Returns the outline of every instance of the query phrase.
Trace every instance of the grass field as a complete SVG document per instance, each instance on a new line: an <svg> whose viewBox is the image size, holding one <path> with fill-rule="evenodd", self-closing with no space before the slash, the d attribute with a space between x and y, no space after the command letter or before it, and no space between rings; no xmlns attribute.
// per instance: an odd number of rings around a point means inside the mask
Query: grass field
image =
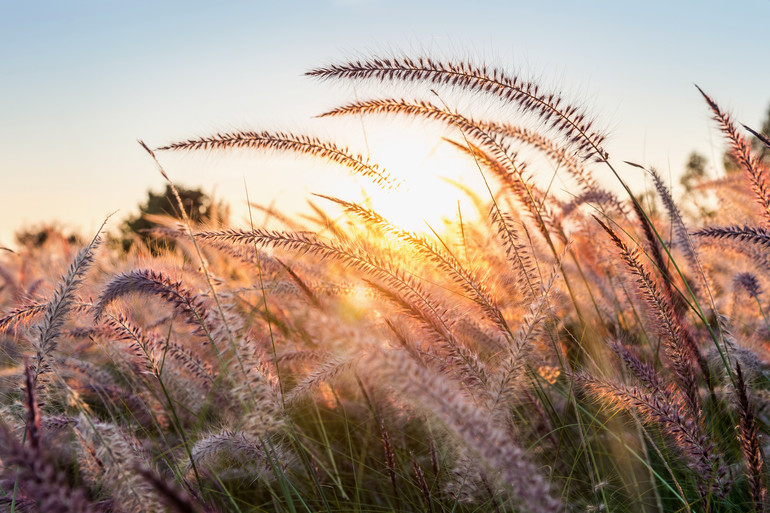
<svg viewBox="0 0 770 513"><path fill-rule="evenodd" d="M711 216L682 211L659 173L605 152L605 136L591 116L558 95L499 70L466 63L389 57L344 63L306 73L324 81L380 83L394 94L337 107L323 115L412 120L453 129L451 142L466 159L468 176L482 176L487 191L465 193L477 212L458 215L428 235L403 229L371 209L364 198L314 197L315 217L293 217L269 210L265 225L230 226L215 217L203 225L190 220L178 195L179 217L153 217L158 245L137 240L127 250L106 232L81 245L53 232L43 241L0 253L0 461L0 503L6 511L386 512L558 511L665 512L767 511L767 471L764 458L770 399L770 327L765 289L770 285L770 190L766 138L734 120L704 91L704 116L712 115L740 171L713 180L701 179L689 193ZM300 134L265 130L232 132L145 149L159 165L166 152L277 152L330 161L386 189L402 186L384 168L337 142ZM476 119L443 103L444 93L470 104L499 105L500 116ZM627 187L630 173L643 174L654 184L654 196ZM570 188L570 195L556 194L541 178L556 173ZM596 172L615 176L611 185L594 178ZM429 91L419 99L402 99L416 89Z"/></svg>

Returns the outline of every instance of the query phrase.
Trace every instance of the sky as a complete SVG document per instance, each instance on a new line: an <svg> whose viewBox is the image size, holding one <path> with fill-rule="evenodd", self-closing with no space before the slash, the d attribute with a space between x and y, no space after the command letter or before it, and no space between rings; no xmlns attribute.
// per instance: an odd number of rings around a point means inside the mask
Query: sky
<svg viewBox="0 0 770 513"><path fill-rule="evenodd" d="M0 1L0 246L13 246L13 233L24 226L55 222L91 236L109 213L117 211L108 224L113 230L145 200L149 189L161 191L165 181L136 139L154 146L233 129L282 130L317 135L386 161L385 168L407 177L439 176L441 168L454 179L463 172L440 143L443 129L421 123L329 120L313 117L337 105L372 96L410 97L409 87L320 82L302 75L310 68L377 55L426 55L491 64L555 90L590 111L609 136L607 147L614 162L631 161L657 168L675 183L693 149L718 162L724 145L694 84L698 84L738 120L751 126L760 126L770 103L770 67L767 63L770 1L731 2L505 1L488 2L372 0L336 0L251 2L139 1ZM345 172L309 159L254 153L158 155L172 181L188 187L200 187L233 205L233 224L245 224L246 199L291 213L301 211L312 192L358 195L362 186ZM645 186L639 170L623 167L631 183ZM420 198L439 190L434 182L424 181ZM498 113L493 102L478 100L487 113ZM402 199L402 209L407 211L413 203Z"/></svg>

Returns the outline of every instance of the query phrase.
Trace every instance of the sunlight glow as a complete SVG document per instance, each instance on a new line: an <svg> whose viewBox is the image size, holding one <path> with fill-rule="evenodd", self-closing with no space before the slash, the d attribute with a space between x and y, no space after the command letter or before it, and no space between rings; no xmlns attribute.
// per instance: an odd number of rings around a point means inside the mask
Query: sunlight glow
<svg viewBox="0 0 770 513"><path fill-rule="evenodd" d="M488 194L481 193L479 172L471 159L460 154L447 143L440 141L437 145L434 138L432 149L426 154L425 147L415 148L400 141L393 141L386 146L378 146L378 153L387 164L386 169L401 182L398 188L391 190L371 188L366 191L371 208L394 224L407 231L430 234L432 229L442 233L447 222L458 223L458 207L465 222L478 219L478 213L467 193L449 182L456 182L473 190L486 203Z"/></svg>

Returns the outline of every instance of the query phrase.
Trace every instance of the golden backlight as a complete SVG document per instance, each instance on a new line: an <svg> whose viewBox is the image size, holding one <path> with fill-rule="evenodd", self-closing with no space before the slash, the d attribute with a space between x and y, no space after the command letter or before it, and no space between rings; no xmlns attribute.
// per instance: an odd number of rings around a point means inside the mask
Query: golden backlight
<svg viewBox="0 0 770 513"><path fill-rule="evenodd" d="M422 137L392 137L383 145L378 140L376 162L383 163L382 167L399 182L398 188L384 189L373 185L365 187L363 202L393 224L405 230L430 234L432 229L441 235L447 221L456 225L461 215L464 222L477 220L479 215L470 197L462 188L466 187L475 193L486 203L489 199L478 170L473 160L445 141L436 138L433 133L432 146L422 141ZM362 202L360 198L344 195L339 197L348 201Z"/></svg>

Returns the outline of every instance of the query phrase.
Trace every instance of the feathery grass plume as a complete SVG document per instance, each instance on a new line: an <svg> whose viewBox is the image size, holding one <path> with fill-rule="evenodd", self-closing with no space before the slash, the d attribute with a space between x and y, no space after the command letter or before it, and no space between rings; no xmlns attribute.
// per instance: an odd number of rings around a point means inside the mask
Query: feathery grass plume
<svg viewBox="0 0 770 513"><path fill-rule="evenodd" d="M483 321L483 319L476 320L476 316L465 316L458 319L453 326L453 330L457 335L458 339L468 341L466 345L479 348L481 350L488 351L494 353L506 347L509 342L509 338L503 335L497 327L489 327Z"/></svg>
<svg viewBox="0 0 770 513"><path fill-rule="evenodd" d="M719 125L720 129L730 144L730 152L743 168L754 192L756 201L760 204L765 224L770 223L770 185L768 181L768 170L764 165L759 157L753 153L749 141L738 133L736 126L729 115L723 112L712 98L696 85L696 87L706 101L714 115L714 119Z"/></svg>
<svg viewBox="0 0 770 513"><path fill-rule="evenodd" d="M192 461L206 479L223 481L242 479L251 484L275 481L278 473L282 473L295 464L295 457L285 449L280 441L254 437L246 433L224 429L216 433L201 436L191 450L191 460L187 466L187 472L192 471Z"/></svg>
<svg viewBox="0 0 770 513"><path fill-rule="evenodd" d="M185 405L184 414L198 414L205 403L202 399L207 395L217 395L218 375L207 360L202 358L194 351L171 340L170 336L162 336L151 329L143 330L122 314L109 316L103 324L112 331L111 339L125 344L108 344L108 351L116 361L124 367L133 388L138 394L127 397L124 401L133 404L138 402L142 405L138 412L146 412L155 417L158 422L165 425L168 421L168 404L164 405L165 401L161 402L160 397L166 396L166 400L174 400Z"/></svg>
<svg viewBox="0 0 770 513"><path fill-rule="evenodd" d="M505 405L509 403L518 383L525 379L522 370L526 365L526 357L530 350L530 345L544 330L543 324L549 314L549 294L558 274L554 271L545 286L540 298L529 305L529 311L524 317L510 345L505 349L505 353L492 382L490 394L491 395L490 410L492 414L500 416L505 414Z"/></svg>
<svg viewBox="0 0 770 513"><path fill-rule="evenodd" d="M322 306L318 298L314 292L296 272L288 265L279 259L276 259L293 281L300 289L314 306L319 308Z"/></svg>
<svg viewBox="0 0 770 513"><path fill-rule="evenodd" d="M556 235L563 244L567 242L559 222L560 216L553 212L543 193L537 189L530 179L523 174L525 165L514 160L516 172L512 172L494 156L486 152L480 147L470 142L462 143L449 139L444 139L464 153L469 155L477 164L491 171L520 204L524 206L529 217L546 240L550 240L552 233ZM494 203L493 208L499 209Z"/></svg>
<svg viewBox="0 0 770 513"><path fill-rule="evenodd" d="M341 375L355 368L362 356L350 358L340 357L332 357L332 359L322 364L315 369L286 394L285 400L288 405L294 404L303 399L307 399L307 394L323 384L327 384L333 381Z"/></svg>
<svg viewBox="0 0 770 513"><path fill-rule="evenodd" d="M484 384L488 379L483 366L476 356L460 343L450 329L451 324L446 315L446 307L429 293L410 275L394 266L389 262L358 247L325 240L312 233L302 232L297 233L255 229L250 231L232 229L220 231L198 232L195 236L203 240L215 240L234 244L268 246L335 260L383 283L387 288L378 288L382 294L418 321L438 338L451 358L453 363L460 366L460 372L464 374L475 384Z"/></svg>
<svg viewBox="0 0 770 513"><path fill-rule="evenodd" d="M728 226L726 227L708 227L698 230L693 233L694 236L714 239L731 241L739 243L736 247L737 250L748 245L752 245L765 251L770 250L770 229L764 228L760 226Z"/></svg>
<svg viewBox="0 0 770 513"><path fill-rule="evenodd" d="M448 479L443 483L443 490L455 503L480 504L483 511L491 510L496 513L500 513L499 504L500 499L505 500L505 490L494 480L490 483L489 470L479 463L477 456L470 450L462 446L454 447L455 454L446 472Z"/></svg>
<svg viewBox="0 0 770 513"><path fill-rule="evenodd" d="M490 121L485 121L480 123L483 128L491 132L495 132L526 144L540 151L558 166L563 166L583 190L586 193L601 194L607 196L608 200L621 214L625 215L625 210L623 206L614 194L601 188L591 174L588 169L564 148L549 138L533 130L520 126L515 126L509 123L501 123Z"/></svg>
<svg viewBox="0 0 770 513"><path fill-rule="evenodd" d="M191 375L195 378L208 385L207 388L214 384L217 375L216 371L211 364L203 359L191 349L181 344L165 339L161 339L153 337L151 340L154 346L153 348L156 353L166 352L167 357L175 361Z"/></svg>
<svg viewBox="0 0 770 513"><path fill-rule="evenodd" d="M765 135L756 131L749 127L745 125L741 125L763 144L767 147L770 148L770 139Z"/></svg>
<svg viewBox="0 0 770 513"><path fill-rule="evenodd" d="M337 220L333 219L322 209L312 201L308 200L307 204L315 214L315 217L311 216L299 215L313 223L319 227L321 232L327 232L332 236L338 239L343 240L347 239L347 235Z"/></svg>
<svg viewBox="0 0 770 513"><path fill-rule="evenodd" d="M769 326L762 305L762 300L760 296L763 294L763 289L756 274L749 272L741 272L733 276L732 285L733 294L732 299L731 318L737 320L742 316L742 312L748 310L759 311L765 322L765 327ZM753 300L753 304L745 301L745 294L749 296ZM730 347L726 347L732 351L736 345L733 339ZM726 324L729 321L725 319Z"/></svg>
<svg viewBox="0 0 770 513"><path fill-rule="evenodd" d="M277 260L261 251L256 256L254 249L247 250L224 243L213 241L197 241L205 246L210 247L240 262L256 269L261 268L264 275L267 275L276 271L281 268L281 264ZM185 225L179 222L174 218L175 223L171 226L160 226L150 229L148 233L161 237L172 238L181 241L189 240L190 236Z"/></svg>
<svg viewBox="0 0 770 513"><path fill-rule="evenodd" d="M102 488L108 490L113 500L116 513L141 511L151 513L163 511L150 484L135 473L135 468L141 464L146 464L139 441L116 424L97 421L82 414L76 420L74 429L78 439L78 459L84 475L91 487L96 490ZM90 464L93 459L99 464Z"/></svg>
<svg viewBox="0 0 770 513"><path fill-rule="evenodd" d="M42 444L41 437L42 430L40 413L40 409L37 401L35 381L34 380L34 372L25 357L24 367L25 381L25 395L27 415L26 424L26 436L29 441L30 448L37 453L42 449L41 444Z"/></svg>
<svg viewBox="0 0 770 513"><path fill-rule="evenodd" d="M510 335L510 329L497 303L485 286L474 273L464 267L455 256L440 249L435 244L424 237L402 229L394 225L377 213L360 205L329 196L320 196L341 206L349 213L361 219L369 225L376 227L406 243L420 255L429 261L437 265L438 269L448 273L452 280L462 288L482 310L491 322L496 324L502 333Z"/></svg>
<svg viewBox="0 0 770 513"><path fill-rule="evenodd" d="M169 337L161 336L151 329L143 330L137 326L123 314L119 313L104 320L104 326L112 336L129 343L132 347L132 353L141 361L146 361L148 368L151 372L161 372L159 362L163 361L167 365L173 362L178 365L174 369L184 368L194 380L207 389L212 386L217 374L212 365L191 349L173 341Z"/></svg>
<svg viewBox="0 0 770 513"><path fill-rule="evenodd" d="M0 494L0 506L5 506L9 512L12 504L15 512L22 513L38 513L35 501L25 496L17 488L17 493L9 495ZM15 483L11 480L5 479L0 481L0 490L12 489Z"/></svg>
<svg viewBox="0 0 770 513"><path fill-rule="evenodd" d="M16 325L27 325L35 318L46 311L51 305L47 302L39 302L35 301L26 305L12 309L7 315L0 319L0 334L8 332ZM91 312L92 304L85 302L76 300L72 302L70 312L74 311L81 313Z"/></svg>
<svg viewBox="0 0 770 513"><path fill-rule="evenodd" d="M421 466L413 454L411 456L412 466L417 484L423 496L428 513L433 513L433 502L428 484Z"/></svg>
<svg viewBox="0 0 770 513"><path fill-rule="evenodd" d="M699 236L699 245L704 248L721 255L726 253L733 257L739 257L754 268L760 277L770 273L770 253L762 245L750 243L737 237L721 237L702 236L698 232L694 232L692 236Z"/></svg>
<svg viewBox="0 0 770 513"><path fill-rule="evenodd" d="M586 192L598 188L596 182L583 165L571 155L554 141L540 133L526 127L492 121L482 121L480 125L491 132L495 132L528 145L540 151L558 166L564 166L571 175Z"/></svg>
<svg viewBox="0 0 770 513"><path fill-rule="evenodd" d="M23 435L27 429L26 424L29 414L25 402L23 398L19 398L11 402L6 402L0 409L0 421L5 424L7 431L18 437ZM14 385L17 390L23 390L25 385L20 378Z"/></svg>
<svg viewBox="0 0 770 513"><path fill-rule="evenodd" d="M734 284L740 287L748 293L752 297L758 300L758 296L762 293L762 288L756 276L749 272L740 272L734 276L733 281Z"/></svg>
<svg viewBox="0 0 770 513"><path fill-rule="evenodd" d="M207 335L210 331L208 309L201 297L184 287L181 281L174 281L163 272L150 269L135 269L116 276L104 287L94 308L94 319L99 320L107 306L116 299L126 295L136 293L154 295L158 296L168 302L183 315L188 323L204 331Z"/></svg>
<svg viewBox="0 0 770 513"><path fill-rule="evenodd" d="M241 420L241 429L251 437L262 437L267 433L276 431L284 426L284 422L280 388L266 356L251 337L247 336L237 344L237 349L240 357L232 359L229 363L231 375L241 376L245 373L244 379L236 381L232 390L233 394L241 404L245 405L245 411Z"/></svg>
<svg viewBox="0 0 770 513"><path fill-rule="evenodd" d="M739 440L745 463L750 490L756 512L765 512L767 505L767 490L764 458L759 437L760 426L755 415L748 393L748 389L740 363L736 363L735 368L736 383L735 390L738 399L737 405L740 421L737 427Z"/></svg>
<svg viewBox="0 0 770 513"><path fill-rule="evenodd" d="M682 397L678 390L673 390L663 383L659 374L653 367L646 363L641 361L638 356L631 351L627 346L617 339L613 339L609 343L610 348L623 362L626 366L641 383L652 393L667 395L666 399L672 404L683 404Z"/></svg>
<svg viewBox="0 0 770 513"><path fill-rule="evenodd" d="M0 333L5 333L17 324L24 324L37 315L45 311L48 307L48 303L35 301L29 304L15 308L8 312L4 317L0 318Z"/></svg>
<svg viewBox="0 0 770 513"><path fill-rule="evenodd" d="M46 454L37 449L23 447L9 430L5 422L0 422L0 458L2 462L0 473L9 485L2 487L3 502L14 504L16 496L21 497L20 503L25 504L33 503L37 506L36 510L48 513L106 513L106 509L90 501L84 489L71 486L67 481L65 473L59 471Z"/></svg>
<svg viewBox="0 0 770 513"><path fill-rule="evenodd" d="M600 187L588 169L564 148L549 138L533 130L520 126L515 126L508 123L501 123L490 121L480 122L480 126L487 130L526 144L538 150L546 156L560 168L563 166L581 188L583 192L582 196L600 204L605 204L622 216L627 216L626 208L614 193ZM562 211L562 216L566 215Z"/></svg>
<svg viewBox="0 0 770 513"><path fill-rule="evenodd" d="M614 211L622 215L626 215L625 207L619 201L611 192L602 190L596 190L582 193L573 197L573 199L563 204L559 213L561 221L567 218L575 212L581 206L587 204L595 204L601 212L608 214Z"/></svg>
<svg viewBox="0 0 770 513"><path fill-rule="evenodd" d="M332 353L326 351L316 350L294 350L281 353L277 356L278 363L299 363L310 362L315 363L321 360L327 360L332 357Z"/></svg>
<svg viewBox="0 0 770 513"><path fill-rule="evenodd" d="M514 220L509 214L500 212L496 209L492 209L489 214L493 225L497 230L498 237L502 240L508 262L512 265L516 274L516 287L519 293L531 303L537 300L540 295L542 286L542 279L539 260L534 253L531 246L531 239L528 244L522 241ZM523 226L522 227L529 239L529 234Z"/></svg>
<svg viewBox="0 0 770 513"><path fill-rule="evenodd" d="M673 228L676 243L683 251L685 258L697 280L689 284L695 298L703 304L711 305L709 280L697 254L695 245L689 235L679 210L674 201L668 188L664 183L658 172L654 169L649 169L655 187L669 215L670 222Z"/></svg>
<svg viewBox="0 0 770 513"><path fill-rule="evenodd" d="M647 250L653 263L662 275L662 284L667 294L672 300L672 306L679 311L684 305L680 302L673 303L679 297L674 294L673 285L673 278L670 272L667 261L664 257L660 239L651 221L637 199L632 200L632 209L642 227L642 232L647 245ZM646 171L644 167L638 164L626 161L626 163L630 165Z"/></svg>
<svg viewBox="0 0 770 513"><path fill-rule="evenodd" d="M483 466L488 468L500 484L511 491L518 507L526 511L556 512L563 511L564 505L553 496L550 484L524 452L510 437L508 432L496 427L486 413L470 402L462 389L442 375L419 365L404 351L390 351L374 361L369 360L368 365L373 366L372 370L382 376L382 382L386 383L398 393L407 394L424 406L429 413L436 416L453 432L457 435Z"/></svg>
<svg viewBox="0 0 770 513"><path fill-rule="evenodd" d="M658 286L642 263L639 248L629 248L610 226L595 217L600 226L604 229L620 252L620 256L631 274L635 276L638 295L645 303L653 323L652 327L663 340L666 354L672 365L675 374L695 418L700 415L700 401L694 366L698 364L707 379L709 375L705 361L682 319L673 308L670 297L660 291Z"/></svg>
<svg viewBox="0 0 770 513"><path fill-rule="evenodd" d="M396 471L396 463L394 451L390 440L390 436L382 420L380 420L380 430L386 466L392 487L394 496L396 500L396 509L400 511L400 497Z"/></svg>
<svg viewBox="0 0 770 513"><path fill-rule="evenodd" d="M153 488L157 495L169 508L176 513L202 513L204 510L197 505L188 495L185 491L163 478L147 467L142 465L135 466L135 472L143 478ZM214 510L206 508L209 512Z"/></svg>
<svg viewBox="0 0 770 513"><path fill-rule="evenodd" d="M302 153L325 159L340 165L355 173L369 178L376 184L388 190L398 186L397 182L386 172L360 155L351 154L347 148L342 148L331 142L325 142L315 137L289 133L264 131L260 132L252 131L240 131L216 134L212 136L173 143L156 149L158 151L172 150L181 151L209 150L241 148L269 150Z"/></svg>
<svg viewBox="0 0 770 513"><path fill-rule="evenodd" d="M39 336L36 346L36 357L33 381L36 384L40 376L51 370L49 360L58 343L57 339L61 333L66 318L75 305L75 293L83 281L86 273L94 260L94 252L101 242L100 234L101 228L89 244L80 251L72 262L67 272L59 283L52 297L49 301L46 308L44 318L39 328Z"/></svg>
<svg viewBox="0 0 770 513"><path fill-rule="evenodd" d="M384 288L375 283L364 280L384 297L400 309L401 313L415 320L427 333L432 344L427 344L422 349L422 354L434 357L442 364L444 369L457 376L472 390L485 397L488 395L487 385L490 379L485 363L480 359L477 352L463 344L456 336L452 330L453 326L448 321L446 312L436 314L422 310L416 305L398 293ZM418 357L419 362L422 358Z"/></svg>
<svg viewBox="0 0 770 513"><path fill-rule="evenodd" d="M141 396L146 391L118 383L111 374L96 364L87 361L70 358L56 360L57 364L69 386L87 401L92 397L101 406L118 408L118 411L125 411L138 421L148 425L151 420L146 413L147 408Z"/></svg>
<svg viewBox="0 0 770 513"><path fill-rule="evenodd" d="M464 135L474 140L480 146L471 154L489 152L481 161L490 163L489 168L516 196L528 209L546 237L550 237L546 225L548 220L552 224L555 217L545 204L544 196L524 173L526 165L516 160L516 156L497 134L486 130L484 125L457 113L439 108L429 103L420 101L409 102L401 99L390 99L353 103L328 112L320 116L332 116L373 113L378 114L392 114L397 113L437 120L460 129ZM466 145L454 143L462 148L467 150Z"/></svg>
<svg viewBox="0 0 770 513"><path fill-rule="evenodd" d="M689 467L696 473L695 477L704 485L719 496L724 496L725 490L720 477L727 472L722 468L720 459L712 443L700 430L688 407L679 402L670 400L671 395L661 394L651 390L646 391L634 386L629 386L602 380L584 373L576 373L573 377L576 383L583 387L599 400L609 405L614 409L633 409L641 414L645 422L657 424L662 428L663 433L673 441L674 445L686 459Z"/></svg>
<svg viewBox="0 0 770 513"><path fill-rule="evenodd" d="M424 342L421 338L415 337L411 325L391 318L385 317L385 324L390 332L395 336L397 345L409 354L414 359L422 365L428 366L427 357L435 358L438 362L442 360L440 356L435 354L430 347L426 348Z"/></svg>
<svg viewBox="0 0 770 513"><path fill-rule="evenodd" d="M151 374L156 376L160 375L161 370L156 361L155 354L153 350L153 344L140 328L134 324L125 315L118 313L117 315L109 316L104 322L105 326L113 332L117 340L127 342L129 345L131 355L136 361L141 362L142 368ZM124 350L122 354L127 353Z"/></svg>
<svg viewBox="0 0 770 513"><path fill-rule="evenodd" d="M451 63L439 62L429 58L412 59L407 57L395 58L373 58L367 61L357 61L309 70L306 75L326 79L332 78L431 83L456 87L475 92L488 93L515 105L523 112L535 115L548 127L556 130L584 158L608 159L608 155L602 147L605 136L594 129L591 120L577 108L567 104L558 94L542 92L537 84L525 81L517 77L511 77L499 69L490 69L485 66L475 66L467 62Z"/></svg>

